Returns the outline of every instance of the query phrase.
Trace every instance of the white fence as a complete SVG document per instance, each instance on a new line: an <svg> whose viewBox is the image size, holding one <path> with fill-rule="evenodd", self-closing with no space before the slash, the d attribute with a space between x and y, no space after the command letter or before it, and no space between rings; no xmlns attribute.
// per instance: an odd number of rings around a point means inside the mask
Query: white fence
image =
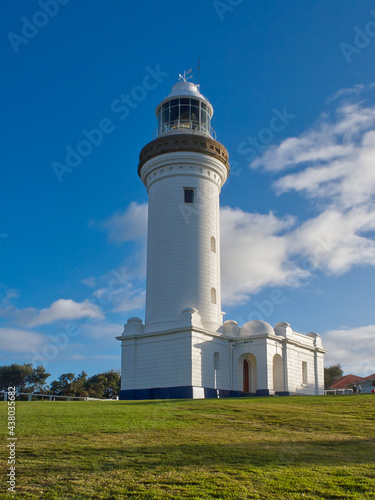
<svg viewBox="0 0 375 500"><path fill-rule="evenodd" d="M353 394L353 390L351 389L328 389L330 390L325 390L324 393L326 395L338 395Z"/></svg>
<svg viewBox="0 0 375 500"><path fill-rule="evenodd" d="M30 393L16 393L16 399L21 400L21 396L27 396L27 401L31 401L33 397L36 397L37 399L53 401L60 400L65 400L69 401L74 400L91 401L89 400L98 401L117 401L118 399L103 399L87 397L69 396L52 395L48 394ZM3 395L3 401L7 401L7 391L0 391L0 394Z"/></svg>

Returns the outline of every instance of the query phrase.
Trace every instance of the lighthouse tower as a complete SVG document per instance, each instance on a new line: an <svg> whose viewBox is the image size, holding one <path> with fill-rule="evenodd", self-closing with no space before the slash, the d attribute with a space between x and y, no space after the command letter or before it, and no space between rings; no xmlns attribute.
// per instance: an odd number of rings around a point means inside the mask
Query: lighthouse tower
<svg viewBox="0 0 375 500"><path fill-rule="evenodd" d="M222 324L220 292L220 251L219 194L228 174L228 154L225 148L214 139L210 123L213 113L212 106L193 83L182 80L175 85L167 98L155 109L158 120L158 138L144 147L140 154L139 175L147 188L149 201L147 269L146 314L145 323L146 331L175 328L183 311L188 308L196 310L204 327L216 331Z"/></svg>
<svg viewBox="0 0 375 500"><path fill-rule="evenodd" d="M220 281L220 236L219 195L229 173L228 153L224 146L217 142L211 124L213 108L209 101L200 93L197 85L182 78L173 87L171 93L155 108L158 121L157 137L141 150L138 173L148 192L147 282L145 324L138 318L129 318L121 337L123 348L122 396L130 399L142 397L193 397L195 382L202 388L201 371L201 352L197 353L198 381L194 381L194 336L206 333L220 336L222 321Z"/></svg>

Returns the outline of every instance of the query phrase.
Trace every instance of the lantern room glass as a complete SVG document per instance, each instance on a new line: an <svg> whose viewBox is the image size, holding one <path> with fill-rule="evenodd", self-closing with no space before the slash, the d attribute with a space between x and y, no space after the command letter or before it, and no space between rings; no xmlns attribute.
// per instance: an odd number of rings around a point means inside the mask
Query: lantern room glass
<svg viewBox="0 0 375 500"><path fill-rule="evenodd" d="M161 106L158 116L158 135L173 131L190 130L205 133L203 134L211 135L210 118L208 107L205 103L197 99L185 98L175 98L177 99L172 99Z"/></svg>

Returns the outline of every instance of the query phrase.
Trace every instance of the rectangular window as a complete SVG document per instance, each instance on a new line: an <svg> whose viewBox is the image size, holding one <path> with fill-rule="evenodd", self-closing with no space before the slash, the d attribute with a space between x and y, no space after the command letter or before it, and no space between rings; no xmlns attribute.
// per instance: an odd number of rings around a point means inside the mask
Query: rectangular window
<svg viewBox="0 0 375 500"><path fill-rule="evenodd" d="M307 369L307 362L302 362L302 383L303 385L307 385L308 384Z"/></svg>
<svg viewBox="0 0 375 500"><path fill-rule="evenodd" d="M194 203L194 190L190 188L184 188L184 202L187 203Z"/></svg>

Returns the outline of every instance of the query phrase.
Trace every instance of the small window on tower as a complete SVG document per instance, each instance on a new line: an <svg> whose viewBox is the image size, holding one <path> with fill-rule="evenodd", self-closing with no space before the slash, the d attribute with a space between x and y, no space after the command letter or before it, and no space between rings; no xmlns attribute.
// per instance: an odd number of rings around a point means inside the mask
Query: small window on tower
<svg viewBox="0 0 375 500"><path fill-rule="evenodd" d="M307 385L308 383L307 364L307 362L302 362L302 383L303 385Z"/></svg>
<svg viewBox="0 0 375 500"><path fill-rule="evenodd" d="M187 203L194 203L194 190L190 188L184 188L184 202Z"/></svg>
<svg viewBox="0 0 375 500"><path fill-rule="evenodd" d="M211 302L212 304L216 304L216 290L215 288L211 288Z"/></svg>
<svg viewBox="0 0 375 500"><path fill-rule="evenodd" d="M216 253L216 242L215 237L211 237L211 251L215 253Z"/></svg>

